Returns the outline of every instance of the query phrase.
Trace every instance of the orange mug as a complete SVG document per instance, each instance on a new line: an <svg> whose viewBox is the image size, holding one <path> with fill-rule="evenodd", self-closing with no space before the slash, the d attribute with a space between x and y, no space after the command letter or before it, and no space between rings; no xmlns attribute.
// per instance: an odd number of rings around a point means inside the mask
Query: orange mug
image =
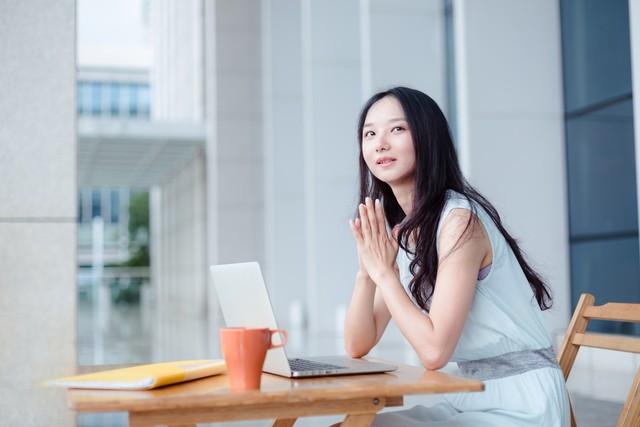
<svg viewBox="0 0 640 427"><path fill-rule="evenodd" d="M267 350L284 346L287 341L287 334L285 330L277 329L259 328L231 327L229 328L220 328L220 341L230 383L231 390L248 390L260 388L261 374ZM273 344L272 339L277 332L282 336L282 344Z"/></svg>

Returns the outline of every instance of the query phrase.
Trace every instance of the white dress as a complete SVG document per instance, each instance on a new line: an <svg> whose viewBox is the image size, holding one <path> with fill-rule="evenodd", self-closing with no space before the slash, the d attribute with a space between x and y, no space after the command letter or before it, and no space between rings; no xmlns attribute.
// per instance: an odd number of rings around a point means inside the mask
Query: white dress
<svg viewBox="0 0 640 427"><path fill-rule="evenodd" d="M416 406L411 409L382 413L376 417L373 426L422 426L445 427L462 426L531 427L536 426L561 427L570 426L568 397L562 372L555 361L551 339L544 325L541 313L531 288L510 247L491 219L481 206L476 204L477 214L489 236L493 252L491 269L485 278L477 281L474 299L451 361L459 363L459 375L483 380L486 391L473 393L456 393L443 395L444 402L431 407ZM471 209L469 203L460 193L449 190L437 232L450 211L455 208ZM398 259L402 282L411 297L407 287L411 277L409 270L409 255L400 248Z"/></svg>

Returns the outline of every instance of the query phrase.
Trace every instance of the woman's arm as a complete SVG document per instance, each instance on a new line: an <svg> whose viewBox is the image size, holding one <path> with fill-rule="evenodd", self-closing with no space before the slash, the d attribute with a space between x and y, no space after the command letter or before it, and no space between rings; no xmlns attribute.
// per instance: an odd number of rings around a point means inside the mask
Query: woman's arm
<svg viewBox="0 0 640 427"><path fill-rule="evenodd" d="M478 272L484 257L490 249L490 243L479 221L475 215L468 230L462 235L471 214L467 209L454 209L444 222L439 239L440 256L435 289L433 295L429 315L425 314L412 303L402 286L396 274L386 269L374 279L383 296L389 310L401 331L415 350L426 368L431 369L439 369L448 362L456 347L473 300Z"/></svg>
<svg viewBox="0 0 640 427"><path fill-rule="evenodd" d="M380 291L366 272L358 271L352 296L345 320L345 347L347 354L351 357L362 357L370 351L380 339L390 319L391 315L385 304Z"/></svg>
<svg viewBox="0 0 640 427"><path fill-rule="evenodd" d="M389 236L385 228L385 211L377 199L374 204L368 197L363 205L358 206L361 222L352 227L358 247L358 252L363 266L379 290L388 309L403 334L414 348L426 368L431 369L439 369L447 363L456 347L473 300L478 273L483 259L491 250L490 243L478 218L473 216L470 228L466 228L472 213L465 209L453 209L444 221L439 237L439 257L437 277L429 315L425 314L410 300L393 268L398 249L397 236Z"/></svg>

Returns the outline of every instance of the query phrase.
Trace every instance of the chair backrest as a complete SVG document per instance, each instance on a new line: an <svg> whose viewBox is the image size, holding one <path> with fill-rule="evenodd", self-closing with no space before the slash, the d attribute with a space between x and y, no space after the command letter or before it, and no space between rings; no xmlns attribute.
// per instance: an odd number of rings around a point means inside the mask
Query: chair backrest
<svg viewBox="0 0 640 427"><path fill-rule="evenodd" d="M586 333L588 322L592 319L597 319L640 323L640 304L614 303L609 303L598 306L594 306L595 300L593 295L584 292L581 296L574 312L558 356L560 366L566 381L573 365L579 349L582 346L636 353L640 353L640 338L597 333ZM633 384L625 402L616 427L635 427L640 426L640 368L635 375ZM571 407L572 427L576 426L573 409Z"/></svg>

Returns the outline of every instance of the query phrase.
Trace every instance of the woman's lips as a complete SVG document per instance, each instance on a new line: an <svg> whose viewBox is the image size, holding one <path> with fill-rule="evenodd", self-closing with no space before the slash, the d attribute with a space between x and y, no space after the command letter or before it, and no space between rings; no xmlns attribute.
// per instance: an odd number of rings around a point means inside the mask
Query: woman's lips
<svg viewBox="0 0 640 427"><path fill-rule="evenodd" d="M387 168L393 166L396 160L394 159L385 159L378 163L379 166L383 168Z"/></svg>

